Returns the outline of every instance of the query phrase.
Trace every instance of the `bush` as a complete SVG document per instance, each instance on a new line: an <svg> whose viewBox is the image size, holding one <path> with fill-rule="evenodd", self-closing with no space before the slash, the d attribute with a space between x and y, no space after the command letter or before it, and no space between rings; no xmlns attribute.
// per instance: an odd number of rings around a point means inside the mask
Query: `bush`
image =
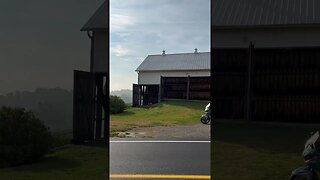
<svg viewBox="0 0 320 180"><path fill-rule="evenodd" d="M40 159L44 155L49 152L52 142L52 137L49 131L39 119L37 119L31 111L26 111L22 108L18 108L2 107L0 110L0 167L4 167L17 165L34 162Z"/></svg>
<svg viewBox="0 0 320 180"><path fill-rule="evenodd" d="M110 113L112 114L116 114L121 113L126 109L126 105L125 103L120 97L111 95L110 98Z"/></svg>

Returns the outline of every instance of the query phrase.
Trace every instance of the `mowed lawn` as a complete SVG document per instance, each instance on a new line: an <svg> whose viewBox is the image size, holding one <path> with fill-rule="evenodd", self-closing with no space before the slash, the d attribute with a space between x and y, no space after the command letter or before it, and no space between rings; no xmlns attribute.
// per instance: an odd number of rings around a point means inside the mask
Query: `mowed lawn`
<svg viewBox="0 0 320 180"><path fill-rule="evenodd" d="M106 146L101 145L99 146L85 146L67 145L66 147L56 151L48 155L43 159L39 162L32 164L9 168L0 169L0 179L3 180L69 180L97 180L106 179L108 176L107 164L107 160L108 156Z"/></svg>
<svg viewBox="0 0 320 180"><path fill-rule="evenodd" d="M225 180L284 180L289 179L292 170L304 164L303 158L301 156L305 141L310 137L310 133L320 129L320 126L290 125L252 124L220 123L213 123L213 146L212 153L213 159L212 163L214 179Z"/></svg>
<svg viewBox="0 0 320 180"><path fill-rule="evenodd" d="M180 125L195 124L200 122L200 117L203 113L204 109L207 104L206 102L177 101L164 101L150 108L136 108L130 107L120 114L110 115L110 135L114 136L118 134L115 132L125 131L137 127L165 126L172 125Z"/></svg>

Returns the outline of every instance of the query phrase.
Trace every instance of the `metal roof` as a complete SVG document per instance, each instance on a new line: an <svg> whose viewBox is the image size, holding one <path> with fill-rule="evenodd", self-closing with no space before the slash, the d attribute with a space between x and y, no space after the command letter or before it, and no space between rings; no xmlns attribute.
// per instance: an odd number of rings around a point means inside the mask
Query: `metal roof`
<svg viewBox="0 0 320 180"><path fill-rule="evenodd" d="M106 0L93 15L86 23L81 29L81 31L95 30L99 30L106 31L109 24L109 4L108 0Z"/></svg>
<svg viewBox="0 0 320 180"><path fill-rule="evenodd" d="M199 52L197 53L186 53L176 54L154 55L148 55L145 59L136 70L137 71L163 71L184 70L210 70L210 53L208 52Z"/></svg>
<svg viewBox="0 0 320 180"><path fill-rule="evenodd" d="M312 26L316 25L320 25L320 0L216 0L212 2L212 14L211 23L214 28L241 27L274 26L307 25Z"/></svg>

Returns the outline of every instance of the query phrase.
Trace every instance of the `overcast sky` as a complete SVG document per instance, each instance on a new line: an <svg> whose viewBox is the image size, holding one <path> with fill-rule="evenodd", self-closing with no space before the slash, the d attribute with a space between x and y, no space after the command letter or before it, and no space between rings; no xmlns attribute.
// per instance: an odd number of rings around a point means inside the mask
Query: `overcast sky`
<svg viewBox="0 0 320 180"><path fill-rule="evenodd" d="M49 88L60 87L71 90L73 86L73 69L89 71L90 42L85 32L80 32L80 29L91 16L104 0L30 0L26 1L16 0L0 0L0 20L1 24L0 35L0 95L17 91L32 91L39 87ZM167 53L193 52L194 47L202 51L209 51L209 0L111 0L111 55L111 90L122 89L132 89L132 83L137 82L137 75L134 71L148 54L160 54L164 48Z"/></svg>
<svg viewBox="0 0 320 180"><path fill-rule="evenodd" d="M210 37L210 0L111 0L111 58L111 90L122 89L132 89L132 83L137 83L137 74L135 70L148 54L161 54L164 49L167 54L176 53L193 52L195 47L200 52L209 51Z"/></svg>
<svg viewBox="0 0 320 180"><path fill-rule="evenodd" d="M72 89L73 85L73 69L86 70L90 69L89 68L90 41L85 32L80 32L81 28L89 18L103 2L103 0L30 0L26 1L18 0L0 0L0 20L1 24L0 33L0 95L10 92L21 91L27 90L32 91L39 87L51 88L57 86L68 89Z"/></svg>

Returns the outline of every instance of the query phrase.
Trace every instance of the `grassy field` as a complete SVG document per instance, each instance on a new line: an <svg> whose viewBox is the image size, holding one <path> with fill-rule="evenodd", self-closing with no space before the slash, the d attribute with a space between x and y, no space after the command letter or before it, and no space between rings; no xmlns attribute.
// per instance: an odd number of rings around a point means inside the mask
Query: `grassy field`
<svg viewBox="0 0 320 180"><path fill-rule="evenodd" d="M107 164L106 164L108 156L107 154L107 150L105 146L85 146L67 145L66 147L56 151L46 156L44 159L37 163L16 167L0 169L0 179L3 180L58 180L56 179L65 180L89 180L99 180L104 179L108 176L107 169Z"/></svg>
<svg viewBox="0 0 320 180"><path fill-rule="evenodd" d="M160 103L151 108L134 108L130 107L124 112L120 114L111 115L110 118L110 126L111 124L110 133L111 136L116 136L118 131L125 131L137 127L165 126L170 125L177 125L194 124L199 123L199 119L207 103L203 102L196 102L174 101L166 101L161 103Z"/></svg>
<svg viewBox="0 0 320 180"><path fill-rule="evenodd" d="M303 165L304 162L301 155L305 142L308 138L311 132L319 129L319 126L317 127L298 125L283 125L249 124L235 124L215 123L213 130L213 160L212 165L215 179L224 180L271 180L281 180L288 179L292 170L297 167Z"/></svg>

